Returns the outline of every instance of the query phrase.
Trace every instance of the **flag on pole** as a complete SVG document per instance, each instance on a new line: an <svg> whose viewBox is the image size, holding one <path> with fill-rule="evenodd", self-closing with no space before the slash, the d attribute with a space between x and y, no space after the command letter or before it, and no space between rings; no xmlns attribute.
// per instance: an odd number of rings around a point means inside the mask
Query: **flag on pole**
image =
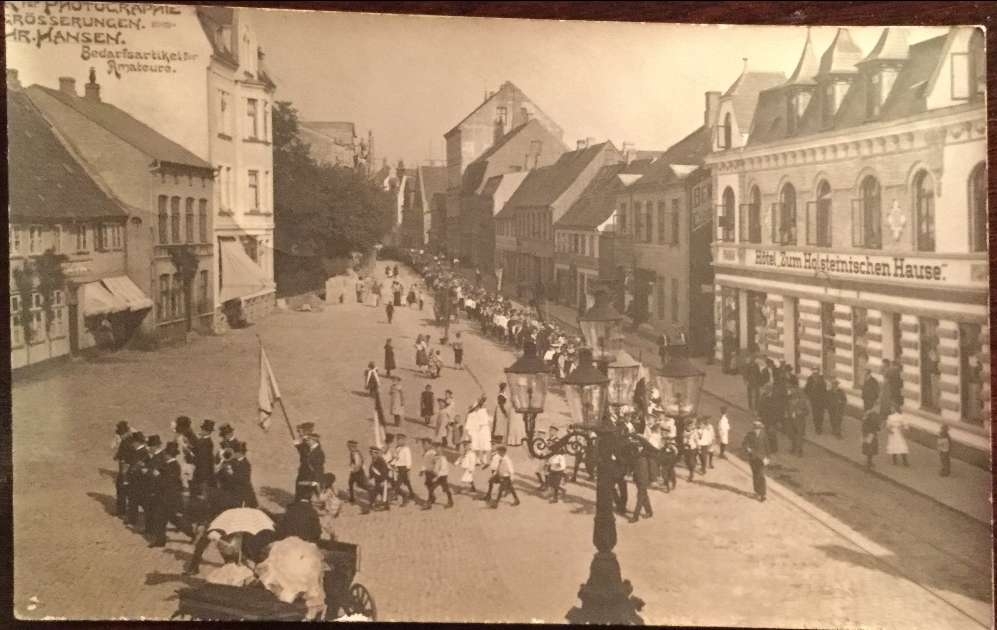
<svg viewBox="0 0 997 630"><path fill-rule="evenodd" d="M260 350L260 376L258 396L259 424L264 431L268 431L271 417L274 410L274 403L281 398L278 386L267 356L261 343Z"/></svg>

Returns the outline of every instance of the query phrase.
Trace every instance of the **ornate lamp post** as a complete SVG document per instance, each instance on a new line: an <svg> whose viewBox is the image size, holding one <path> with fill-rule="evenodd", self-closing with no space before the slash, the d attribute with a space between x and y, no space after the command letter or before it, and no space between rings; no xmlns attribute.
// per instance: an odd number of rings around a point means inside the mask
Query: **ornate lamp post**
<svg viewBox="0 0 997 630"><path fill-rule="evenodd" d="M665 414L681 421L695 414L697 410L702 386L705 374L689 361L685 344L669 345L665 362L659 370L656 376L656 380Z"/></svg>
<svg viewBox="0 0 997 630"><path fill-rule="evenodd" d="M599 457L597 480L596 512L593 535L593 542L597 550L590 567L590 574L587 582L581 586L578 596L582 603L569 611L565 617L572 624L608 624L633 625L644 624L638 613L644 602L632 595L633 588L629 581L622 579L619 564L613 550L617 540L613 507L614 456L617 450L617 428L609 418L607 407L611 396L609 392L610 378L593 365L593 353L588 347L579 351L579 365L565 380L568 403L572 416L576 423L597 434L597 450Z"/></svg>
<svg viewBox="0 0 997 630"><path fill-rule="evenodd" d="M635 390L640 377L641 364L624 350L622 349L615 353L615 357L607 367L606 372L610 380L609 387L609 404L612 408L616 409L632 403Z"/></svg>
<svg viewBox="0 0 997 630"><path fill-rule="evenodd" d="M535 344L527 343L524 349L524 354L511 366L505 370L513 409L523 416L527 437L527 447L532 457L539 457L534 440L536 418L543 411L547 392L547 369L542 359L537 356Z"/></svg>
<svg viewBox="0 0 997 630"><path fill-rule="evenodd" d="M592 350L594 360L598 363L604 374L608 365L615 357L615 352L621 332L622 315L613 307L605 288L601 287L596 290L595 297L595 304L582 316L578 318L578 323L587 344Z"/></svg>

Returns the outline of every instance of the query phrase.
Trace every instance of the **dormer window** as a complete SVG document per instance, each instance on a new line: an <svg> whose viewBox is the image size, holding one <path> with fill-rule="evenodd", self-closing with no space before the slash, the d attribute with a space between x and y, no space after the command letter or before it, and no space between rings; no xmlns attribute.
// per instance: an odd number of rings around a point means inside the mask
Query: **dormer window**
<svg viewBox="0 0 997 630"><path fill-rule="evenodd" d="M717 149L729 149L732 145L732 121L731 114L728 112L724 117L722 125L717 130Z"/></svg>
<svg viewBox="0 0 997 630"><path fill-rule="evenodd" d="M835 97L835 87L833 82L828 82L824 88L822 107L822 126L829 127L833 125L836 106Z"/></svg>
<svg viewBox="0 0 997 630"><path fill-rule="evenodd" d="M881 76L878 72L869 76L867 85L866 98L866 116L871 118L879 115L880 110L882 85L881 80Z"/></svg>
<svg viewBox="0 0 997 630"><path fill-rule="evenodd" d="M496 113L496 124L499 124L505 127L508 117L507 107L502 106L497 108Z"/></svg>
<svg viewBox="0 0 997 630"><path fill-rule="evenodd" d="M986 64L983 37L978 28L974 32L970 39L967 53L951 53L951 67L952 99L957 100L977 100L983 97L986 85Z"/></svg>

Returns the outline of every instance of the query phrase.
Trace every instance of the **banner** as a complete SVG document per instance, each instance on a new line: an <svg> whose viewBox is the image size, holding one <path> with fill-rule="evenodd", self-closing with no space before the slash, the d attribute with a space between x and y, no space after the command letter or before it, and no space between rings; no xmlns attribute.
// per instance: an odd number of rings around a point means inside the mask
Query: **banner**
<svg viewBox="0 0 997 630"><path fill-rule="evenodd" d="M260 375L258 397L259 423L261 427L264 431L268 431L270 421L274 408L274 403L281 398L277 383L265 351L261 344L260 349Z"/></svg>

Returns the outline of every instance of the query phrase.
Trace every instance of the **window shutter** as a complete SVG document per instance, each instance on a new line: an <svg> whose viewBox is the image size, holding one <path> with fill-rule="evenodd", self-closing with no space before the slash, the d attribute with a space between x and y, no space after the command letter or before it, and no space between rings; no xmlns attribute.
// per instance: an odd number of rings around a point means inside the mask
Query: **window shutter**
<svg viewBox="0 0 997 630"><path fill-rule="evenodd" d="M771 241L775 244L781 244L781 240L779 237L779 229L780 207L780 203L772 203L770 207L771 219Z"/></svg>
<svg viewBox="0 0 997 630"><path fill-rule="evenodd" d="M806 235L807 245L818 245L818 232L817 201L807 201L806 222Z"/></svg>
<svg viewBox="0 0 997 630"><path fill-rule="evenodd" d="M853 199L851 202L852 240L853 247L865 247L864 236L864 225L865 225L862 199Z"/></svg>
<svg viewBox="0 0 997 630"><path fill-rule="evenodd" d="M740 214L739 238L741 242L748 242L750 239L748 227L749 227L749 220L750 204L742 204L739 206Z"/></svg>

